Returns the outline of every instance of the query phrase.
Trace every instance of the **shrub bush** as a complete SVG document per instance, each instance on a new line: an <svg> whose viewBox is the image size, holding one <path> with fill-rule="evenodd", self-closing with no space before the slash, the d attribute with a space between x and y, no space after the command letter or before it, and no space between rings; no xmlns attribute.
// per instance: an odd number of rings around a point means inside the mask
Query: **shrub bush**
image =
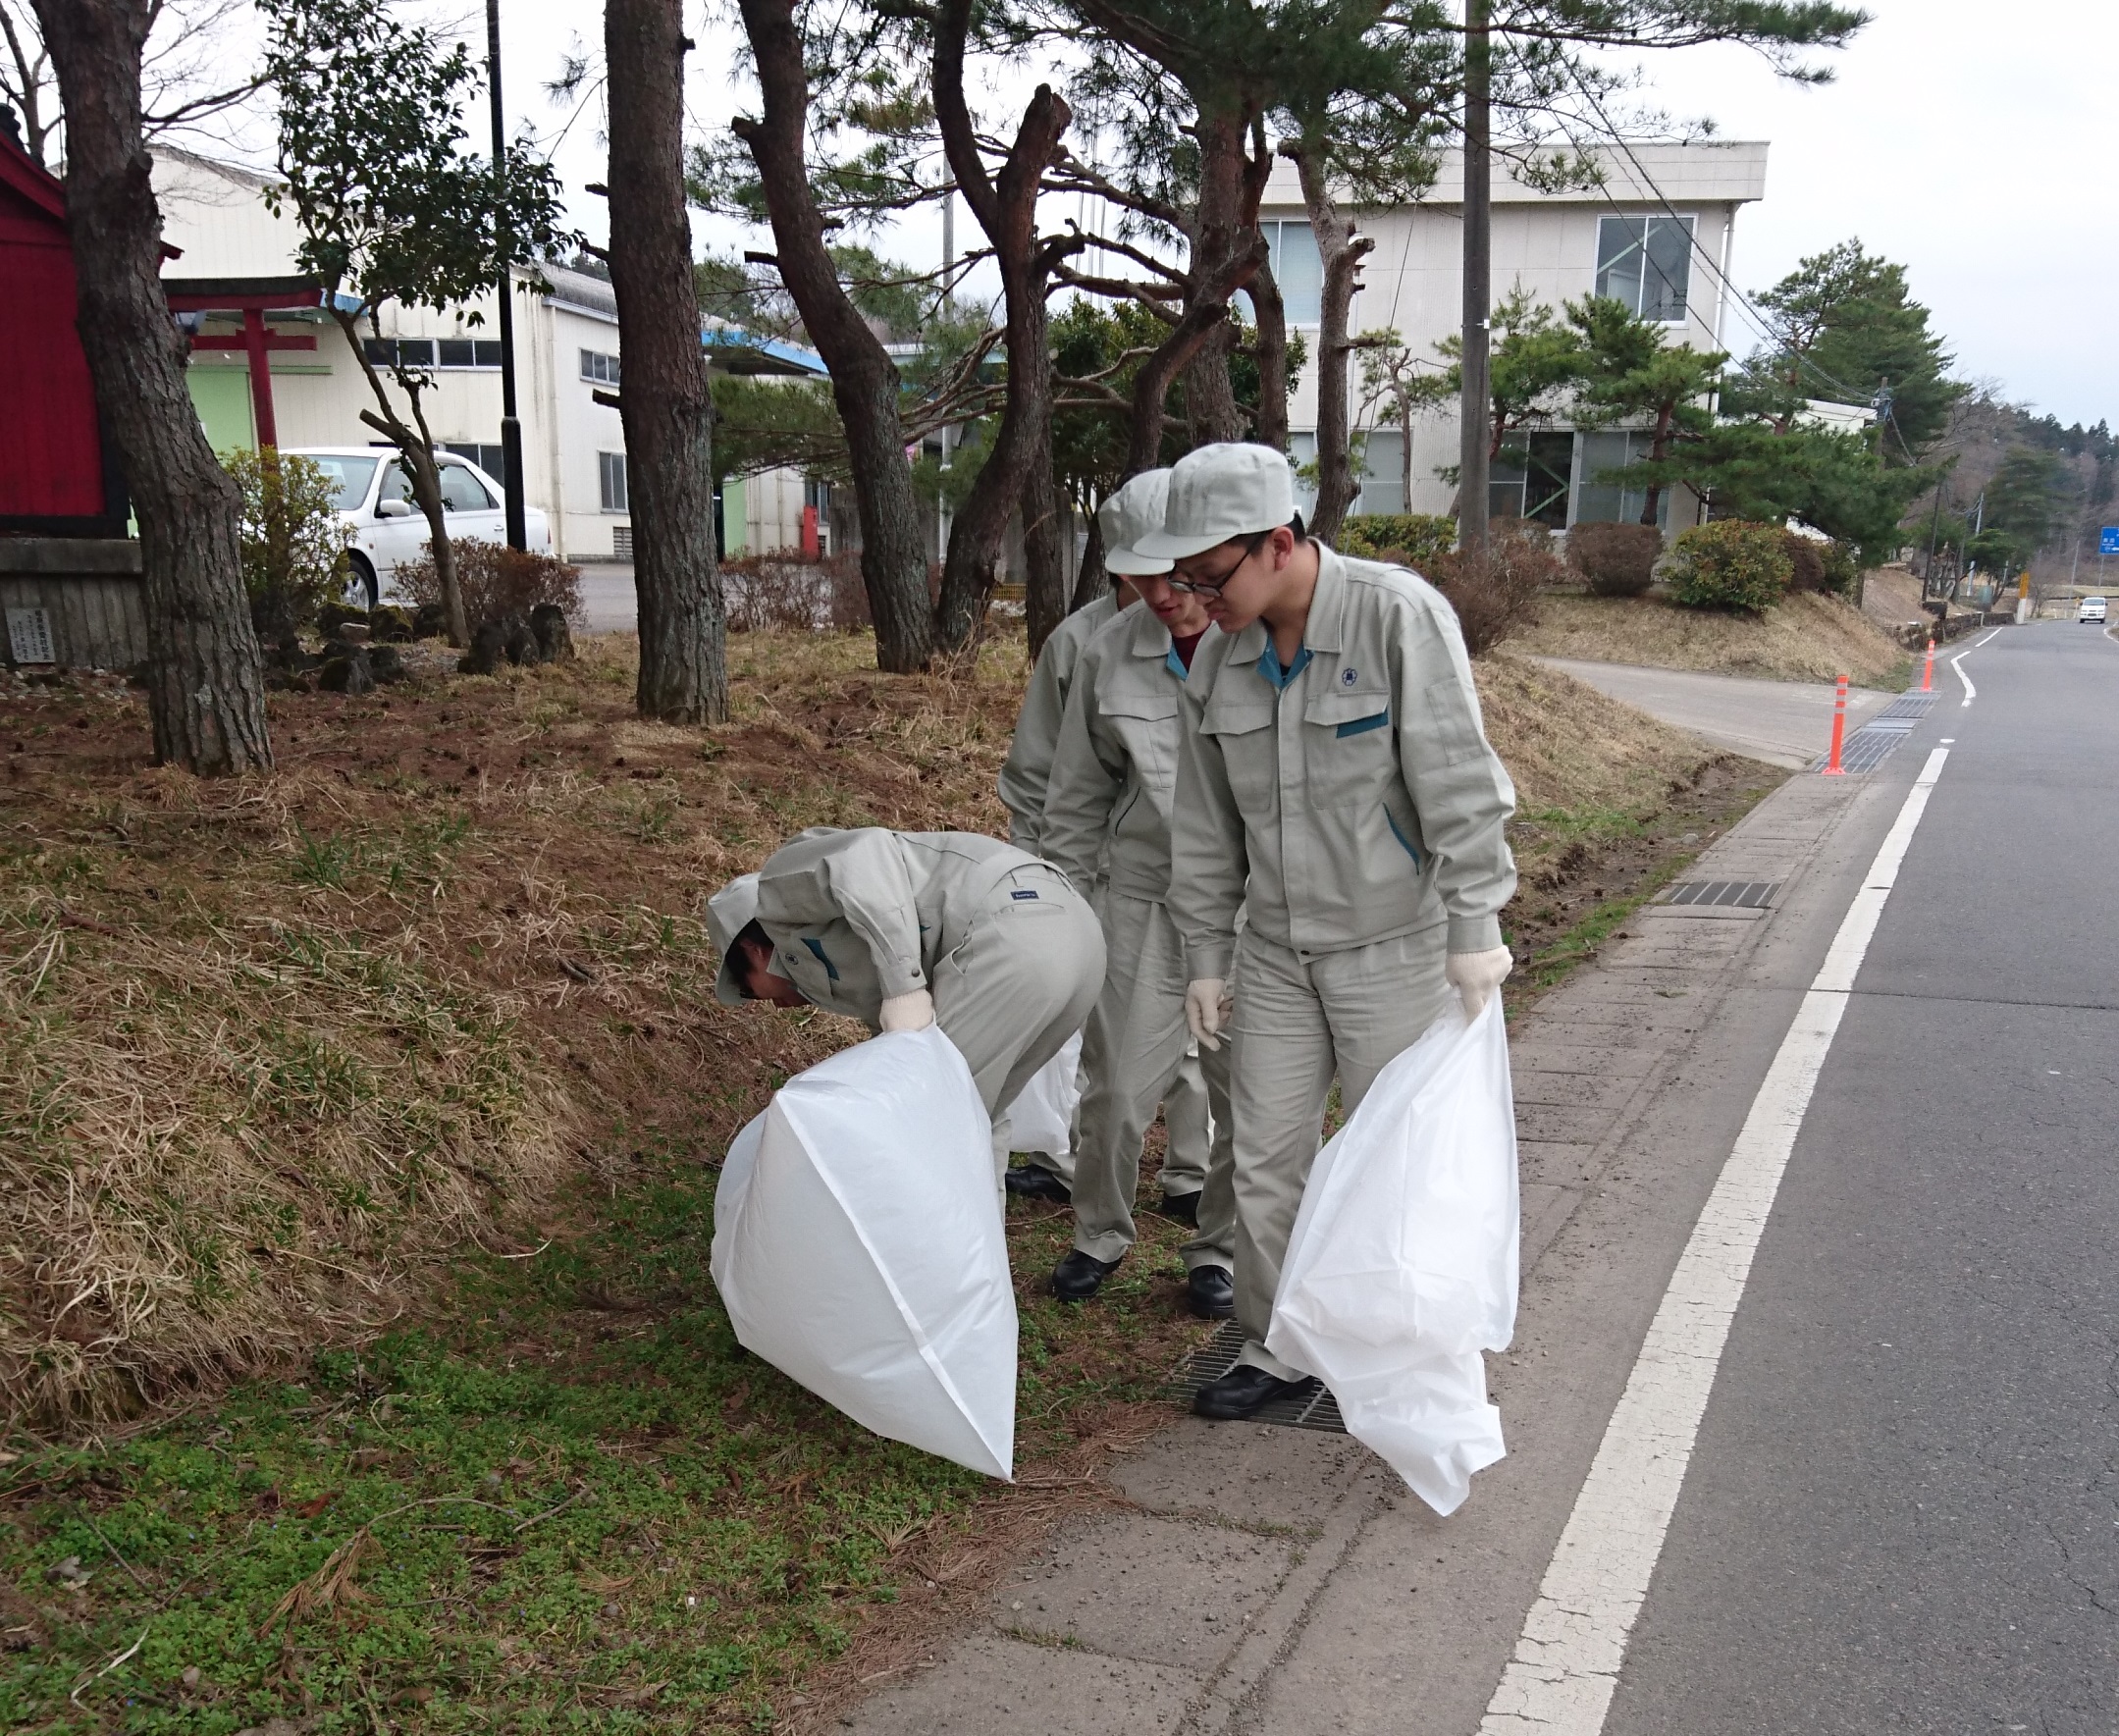
<svg viewBox="0 0 2119 1736"><path fill-rule="evenodd" d="M1637 523L1596 522L1575 524L1566 534L1566 551L1569 563L1582 574L1593 594L1609 597L1635 597L1645 592L1652 581L1655 565L1663 551L1663 536L1657 526Z"/></svg>
<svg viewBox="0 0 2119 1736"><path fill-rule="evenodd" d="M1732 519L1711 521L1679 535L1667 576L1673 600L1684 606L1761 612L1777 603L1786 589L1793 568L1784 545L1785 533L1776 526Z"/></svg>
<svg viewBox="0 0 2119 1736"><path fill-rule="evenodd" d="M1345 519L1336 547L1341 552L1364 558L1388 558L1395 563L1407 565L1427 576L1427 564L1454 548L1457 532L1455 517L1436 514L1361 514Z"/></svg>
<svg viewBox="0 0 2119 1736"><path fill-rule="evenodd" d="M1857 594L1862 569L1857 549L1853 545L1836 538L1817 546L1824 567L1823 590L1851 599Z"/></svg>
<svg viewBox="0 0 2119 1736"><path fill-rule="evenodd" d="M582 620L579 568L548 556L481 539L459 539L452 544L468 627L475 633L479 626L518 617L525 621L539 604L556 604L576 624ZM418 608L442 604L441 591L430 543L424 546L420 560L398 565L396 581L398 589Z"/></svg>
<svg viewBox="0 0 2119 1736"><path fill-rule="evenodd" d="M1786 588L1791 592L1816 592L1824 589L1827 581L1827 569L1824 555L1825 542L1785 529L1782 533L1784 550L1789 558L1790 574Z"/></svg>
<svg viewBox="0 0 2119 1736"><path fill-rule="evenodd" d="M267 449L235 452L226 463L243 495L238 542L243 578L259 636L286 652L293 645L295 633L314 624L321 606L343 601L347 580L346 529L336 505L337 487L313 459Z"/></svg>
<svg viewBox="0 0 2119 1736"><path fill-rule="evenodd" d="M1476 568L1455 550L1436 555L1425 566L1424 575L1441 590L1457 613L1468 652L1476 658L1536 619L1536 599L1542 590L1564 579L1567 568L1553 549L1551 536L1541 525L1513 519L1493 521L1489 528L1489 554L1482 567Z"/></svg>

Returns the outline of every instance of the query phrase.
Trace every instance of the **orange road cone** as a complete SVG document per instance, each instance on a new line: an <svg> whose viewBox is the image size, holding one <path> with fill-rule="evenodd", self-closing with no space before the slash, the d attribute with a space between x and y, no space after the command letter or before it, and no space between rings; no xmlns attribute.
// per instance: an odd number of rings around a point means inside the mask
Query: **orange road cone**
<svg viewBox="0 0 2119 1736"><path fill-rule="evenodd" d="M1934 638L1931 636L1928 641L1924 672L1921 691L1925 693L1933 691L1933 672L1935 649Z"/></svg>

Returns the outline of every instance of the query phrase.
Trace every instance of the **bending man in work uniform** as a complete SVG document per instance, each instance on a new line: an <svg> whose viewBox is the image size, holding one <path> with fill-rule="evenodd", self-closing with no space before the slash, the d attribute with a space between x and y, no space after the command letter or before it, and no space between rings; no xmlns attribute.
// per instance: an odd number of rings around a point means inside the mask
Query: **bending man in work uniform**
<svg viewBox="0 0 2119 1736"><path fill-rule="evenodd" d="M1437 592L1409 571L1345 557L1303 535L1284 456L1255 445L1214 445L1192 452L1173 469L1163 532L1143 539L1144 551L1173 557L1175 579L1200 591L1221 633L1203 644L1182 695L1186 717L1173 828L1171 913L1188 951L1188 1018L1203 1046L1231 1036L1236 1205L1236 1305L1247 1339L1236 1368L1198 1393L1194 1409L1207 1418L1242 1418L1308 1384L1265 1348L1280 1272L1336 1074L1350 1115L1384 1066L1417 1038L1456 994L1475 1014L1510 969L1497 920L1516 881L1504 828L1514 807L1511 782L1485 738L1467 655L1453 611Z"/></svg>
<svg viewBox="0 0 2119 1736"><path fill-rule="evenodd" d="M715 992L726 1005L759 998L786 1008L809 1004L863 1021L878 1031L919 1030L937 1023L967 1061L989 1117L998 1114L1086 1021L1102 984L1105 954L1096 916L1058 869L982 834L814 827L774 852L759 872L739 877L709 900L709 925L722 959Z"/></svg>
<svg viewBox="0 0 2119 1736"><path fill-rule="evenodd" d="M1227 1054L1195 1054L1185 1017L1186 962L1165 905L1170 879L1170 815L1174 800L1180 730L1179 694L1210 623L1201 600L1165 582L1169 560L1138 554L1132 544L1162 523L1167 472L1150 472L1127 482L1100 509L1108 565L1129 575L1141 597L1093 637L1080 658L1053 763L1043 820L1044 856L1080 886L1102 874L1099 902L1109 959L1104 988L1086 1030L1083 1057L1086 1079L1074 1182L1075 1240L1051 1278L1062 1300L1091 1297L1137 1238L1132 1210L1144 1132L1156 1110L1188 1072L1204 1086L1212 1112L1213 1151L1205 1175L1183 1174L1175 1125L1164 1170L1165 1213L1191 1220L1197 1234L1185 1246L1190 1309L1203 1319L1233 1315L1233 1203Z"/></svg>

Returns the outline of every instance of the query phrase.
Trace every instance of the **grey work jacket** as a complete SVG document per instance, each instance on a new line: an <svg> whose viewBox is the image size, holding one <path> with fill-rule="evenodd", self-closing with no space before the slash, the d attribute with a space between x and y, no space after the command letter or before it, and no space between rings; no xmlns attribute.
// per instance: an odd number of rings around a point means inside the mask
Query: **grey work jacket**
<svg viewBox="0 0 2119 1736"><path fill-rule="evenodd" d="M1047 639L1032 675L1008 756L999 778L998 793L1010 815L1010 841L1018 848L1042 857L1042 829L1049 778L1067 703L1082 652L1092 637L1118 613L1116 590L1095 603L1069 614Z"/></svg>
<svg viewBox="0 0 2119 1736"><path fill-rule="evenodd" d="M1179 698L1188 676L1167 629L1145 605L1136 603L1091 638L1077 666L1050 776L1042 831L1043 857L1064 871L1079 890L1102 882L1119 894L1160 903L1168 896L1171 868L1170 819L1175 800L1180 735Z"/></svg>
<svg viewBox="0 0 2119 1736"><path fill-rule="evenodd" d="M982 906L1002 877L1033 861L1018 849L983 835L958 832L904 833L878 828L841 829L813 826L768 857L759 875L759 919L775 946L775 971L791 978L812 1004L876 1026L882 1001L927 987L936 963L963 942Z"/></svg>
<svg viewBox="0 0 2119 1736"><path fill-rule="evenodd" d="M1504 828L1515 806L1511 782L1485 737L1470 667L1454 612L1438 592L1409 571L1343 556L1320 544L1318 579L1296 669L1282 684L1265 623L1202 642L1181 701L1186 715L1173 830L1173 871L1168 903L1194 979L1229 975L1239 909L1261 934L1306 956L1350 949L1447 923L1449 952L1482 951L1502 945L1498 917L1517 882Z"/></svg>

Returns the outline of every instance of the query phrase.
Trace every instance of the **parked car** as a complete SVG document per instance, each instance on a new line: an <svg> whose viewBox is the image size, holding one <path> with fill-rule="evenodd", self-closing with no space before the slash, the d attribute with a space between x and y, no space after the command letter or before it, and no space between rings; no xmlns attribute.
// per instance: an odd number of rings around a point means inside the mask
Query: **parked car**
<svg viewBox="0 0 2119 1736"><path fill-rule="evenodd" d="M2077 617L2078 623L2104 623L2107 618L2107 600L2102 597L2093 596L2082 599L2079 604Z"/></svg>
<svg viewBox="0 0 2119 1736"><path fill-rule="evenodd" d="M291 447L316 463L339 487L336 504L348 528L349 599L365 608L399 597L395 580L399 565L418 561L431 536L427 522L414 498L404 464L387 447ZM473 538L505 542L504 491L490 475L457 454L438 453L446 524L451 540ZM525 513L526 543L531 551L549 554L552 545L548 516L541 510L530 506Z"/></svg>

